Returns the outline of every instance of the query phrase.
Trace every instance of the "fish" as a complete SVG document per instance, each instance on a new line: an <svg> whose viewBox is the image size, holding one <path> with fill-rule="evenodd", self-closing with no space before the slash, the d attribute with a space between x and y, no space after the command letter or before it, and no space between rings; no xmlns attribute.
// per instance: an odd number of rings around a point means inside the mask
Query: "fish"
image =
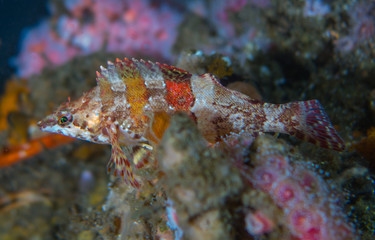
<svg viewBox="0 0 375 240"><path fill-rule="evenodd" d="M117 59L113 62L108 61L107 68L100 66L100 72L96 72L97 85L77 100L61 104L54 112L37 123L42 131L52 132L100 144L110 144L112 147L108 170L113 166L115 174L123 177L125 182L138 189L140 185L132 170L130 146L147 146L150 150L159 143L169 125L170 118L177 112L184 112L192 119L203 136L209 143L215 144L224 141L232 136L243 135L253 137L266 132L286 133L300 139L317 145L321 147L338 151L345 151L345 144L331 123L321 104L317 100L297 101L281 104L274 104L253 99L241 93L224 87L214 75L207 73L200 75L196 75L177 67L156 62L125 58L124 60ZM121 146L127 146L124 151Z"/></svg>

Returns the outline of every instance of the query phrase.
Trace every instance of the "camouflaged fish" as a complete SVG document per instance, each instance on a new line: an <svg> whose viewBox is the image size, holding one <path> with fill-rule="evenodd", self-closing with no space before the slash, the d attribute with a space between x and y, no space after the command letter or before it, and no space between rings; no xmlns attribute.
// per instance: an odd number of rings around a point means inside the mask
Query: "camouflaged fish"
<svg viewBox="0 0 375 240"><path fill-rule="evenodd" d="M163 64L126 58L123 60L116 59L115 63L109 62L107 68L101 67L101 73L97 72L97 86L92 89L77 100L63 104L53 113L38 123L41 130L65 135L96 143L112 145L112 154L109 165L114 164L116 173L124 177L125 181L136 187L140 187L132 172L131 164L123 150L119 145L134 146L142 144L157 144L168 126L171 115L179 111L186 112L196 123L200 131L208 142L215 143L219 142L230 136L241 134L254 136L262 132L277 132L289 134L322 147L340 151L345 149L344 142L338 135L320 104L317 100L291 102L284 104L272 104L252 99L247 96L236 91L230 90L221 85L212 74L195 75L179 68Z"/></svg>

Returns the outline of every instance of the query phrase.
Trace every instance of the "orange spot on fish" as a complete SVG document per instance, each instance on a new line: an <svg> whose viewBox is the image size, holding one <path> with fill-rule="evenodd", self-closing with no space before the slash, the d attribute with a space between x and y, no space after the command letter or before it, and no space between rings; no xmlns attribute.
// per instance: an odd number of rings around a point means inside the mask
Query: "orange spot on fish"
<svg viewBox="0 0 375 240"><path fill-rule="evenodd" d="M182 110L186 111L190 109L194 102L194 96L191 90L189 82L179 82L169 81L165 80L167 91L166 99L168 103L172 106L173 106L176 111Z"/></svg>

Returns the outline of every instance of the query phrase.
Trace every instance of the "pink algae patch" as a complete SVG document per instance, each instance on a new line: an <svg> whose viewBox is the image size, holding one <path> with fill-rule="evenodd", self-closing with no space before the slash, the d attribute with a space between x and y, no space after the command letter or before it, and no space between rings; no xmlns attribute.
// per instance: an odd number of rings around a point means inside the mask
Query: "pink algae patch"
<svg viewBox="0 0 375 240"><path fill-rule="evenodd" d="M307 171L302 171L299 177L299 180L300 178L299 184L303 189L304 191L309 192L313 192L319 189L317 176L315 176L311 173Z"/></svg>
<svg viewBox="0 0 375 240"><path fill-rule="evenodd" d="M271 189L272 185L277 179L279 176L278 172L273 170L274 169L262 167L259 167L255 169L253 174L254 182L257 186L258 187L264 190L270 191L269 190Z"/></svg>
<svg viewBox="0 0 375 240"><path fill-rule="evenodd" d="M256 235L263 234L269 232L274 228L274 224L272 220L267 216L259 210L255 212L247 214L245 220L246 226L246 230L251 234Z"/></svg>
<svg viewBox="0 0 375 240"><path fill-rule="evenodd" d="M274 155L270 155L272 156L267 156L267 158L266 165L284 172L285 171L290 167L288 163L286 158L282 156Z"/></svg>
<svg viewBox="0 0 375 240"><path fill-rule="evenodd" d="M319 212L313 209L299 208L295 208L289 215L289 221L293 232L295 232L297 236L302 237L301 239L312 240L317 240L321 239L322 231L322 218L319 213Z"/></svg>
<svg viewBox="0 0 375 240"><path fill-rule="evenodd" d="M299 201L301 200L301 193L302 191L299 186L294 183L287 180L279 182L273 191L273 195L276 200L276 203L281 206L291 206L295 204Z"/></svg>

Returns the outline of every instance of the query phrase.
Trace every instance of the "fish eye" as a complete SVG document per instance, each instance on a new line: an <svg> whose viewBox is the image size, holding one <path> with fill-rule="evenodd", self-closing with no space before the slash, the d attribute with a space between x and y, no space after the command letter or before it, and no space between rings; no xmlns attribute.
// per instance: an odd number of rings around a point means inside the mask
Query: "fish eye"
<svg viewBox="0 0 375 240"><path fill-rule="evenodd" d="M65 113L61 114L60 118L59 116L58 124L62 126L65 126L67 123L72 122L73 118L71 114L69 113Z"/></svg>

